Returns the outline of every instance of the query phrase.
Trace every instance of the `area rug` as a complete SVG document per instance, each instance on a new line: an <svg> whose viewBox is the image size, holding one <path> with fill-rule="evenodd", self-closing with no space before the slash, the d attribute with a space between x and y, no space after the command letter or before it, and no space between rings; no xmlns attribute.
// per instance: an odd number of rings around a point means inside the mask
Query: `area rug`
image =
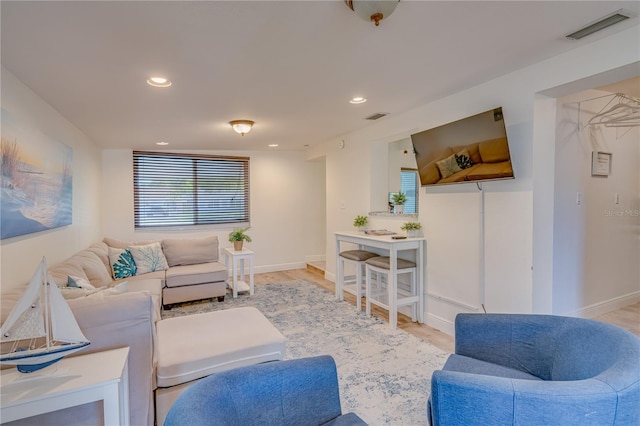
<svg viewBox="0 0 640 426"><path fill-rule="evenodd" d="M442 367L449 354L401 330L391 330L386 322L362 312L358 313L353 305L345 301L337 301L333 294L305 280L296 280L291 282L257 285L253 297L245 293L234 299L228 295L224 302L210 301L188 303L175 306L171 311L163 311L162 318L167 318L245 306L253 306L260 310L280 331L288 339L286 359L300 358L325 354L331 355L336 360L343 412L355 412L370 425L401 425L414 426L426 424L426 405L430 390L430 380L432 372Z"/></svg>

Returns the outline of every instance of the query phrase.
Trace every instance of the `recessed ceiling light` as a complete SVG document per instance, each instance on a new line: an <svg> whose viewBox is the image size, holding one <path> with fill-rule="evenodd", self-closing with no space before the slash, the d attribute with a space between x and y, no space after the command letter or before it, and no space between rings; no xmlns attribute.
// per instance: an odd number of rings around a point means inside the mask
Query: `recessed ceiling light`
<svg viewBox="0 0 640 426"><path fill-rule="evenodd" d="M268 147L277 147L280 145L278 144L269 144Z"/></svg>
<svg viewBox="0 0 640 426"><path fill-rule="evenodd" d="M366 98L362 97L355 97L348 101L352 104L359 104L364 103L368 100Z"/></svg>
<svg viewBox="0 0 640 426"><path fill-rule="evenodd" d="M164 141L159 141L161 142L156 142L156 145L164 146L169 145L169 143Z"/></svg>
<svg viewBox="0 0 640 426"><path fill-rule="evenodd" d="M147 79L147 84L154 87L168 87L172 85L172 82L168 79L164 77L156 76L154 76Z"/></svg>

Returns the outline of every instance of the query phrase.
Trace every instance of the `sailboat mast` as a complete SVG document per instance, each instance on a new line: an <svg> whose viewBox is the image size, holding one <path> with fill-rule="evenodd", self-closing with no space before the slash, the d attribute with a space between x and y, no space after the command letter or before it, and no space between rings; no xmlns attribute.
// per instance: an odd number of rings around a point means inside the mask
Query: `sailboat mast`
<svg viewBox="0 0 640 426"><path fill-rule="evenodd" d="M48 272L46 268L43 268L42 277L42 282L44 285L44 309L45 325L45 329L46 347L50 348L51 344L50 337L50 314L49 310L50 308L49 303L50 305L49 298L49 291Z"/></svg>

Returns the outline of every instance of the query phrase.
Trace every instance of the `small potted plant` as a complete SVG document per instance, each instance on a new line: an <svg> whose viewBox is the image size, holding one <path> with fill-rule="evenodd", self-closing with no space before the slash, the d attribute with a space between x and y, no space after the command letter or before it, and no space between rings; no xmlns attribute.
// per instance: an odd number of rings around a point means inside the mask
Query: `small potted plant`
<svg viewBox="0 0 640 426"><path fill-rule="evenodd" d="M406 222L399 228L402 230L406 232L408 237L414 237L418 236L420 231L422 227L421 223L417 222L413 222L409 221L411 222Z"/></svg>
<svg viewBox="0 0 640 426"><path fill-rule="evenodd" d="M252 240L250 236L245 233L250 228L248 227L246 228L234 228L232 232L229 235L229 241L234 243L234 251L242 251L243 247L243 241L251 242Z"/></svg>
<svg viewBox="0 0 640 426"><path fill-rule="evenodd" d="M404 211L404 204L406 203L407 199L405 194L401 191L400 192L394 193L392 195L392 200L394 204L395 208L394 209L395 213L403 213Z"/></svg>
<svg viewBox="0 0 640 426"><path fill-rule="evenodd" d="M368 216L359 215L357 216L356 216L353 222L353 226L357 228L360 231L364 231L368 223Z"/></svg>

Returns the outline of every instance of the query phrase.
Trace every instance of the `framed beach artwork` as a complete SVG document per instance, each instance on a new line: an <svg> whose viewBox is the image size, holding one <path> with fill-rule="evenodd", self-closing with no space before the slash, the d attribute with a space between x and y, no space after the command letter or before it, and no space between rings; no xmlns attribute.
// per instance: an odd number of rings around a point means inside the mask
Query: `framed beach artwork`
<svg viewBox="0 0 640 426"><path fill-rule="evenodd" d="M1 160L0 229L0 238L4 239L70 225L72 221L72 149L68 146L56 141L37 130L20 125L7 110L2 109L2 128L0 152Z"/></svg>

